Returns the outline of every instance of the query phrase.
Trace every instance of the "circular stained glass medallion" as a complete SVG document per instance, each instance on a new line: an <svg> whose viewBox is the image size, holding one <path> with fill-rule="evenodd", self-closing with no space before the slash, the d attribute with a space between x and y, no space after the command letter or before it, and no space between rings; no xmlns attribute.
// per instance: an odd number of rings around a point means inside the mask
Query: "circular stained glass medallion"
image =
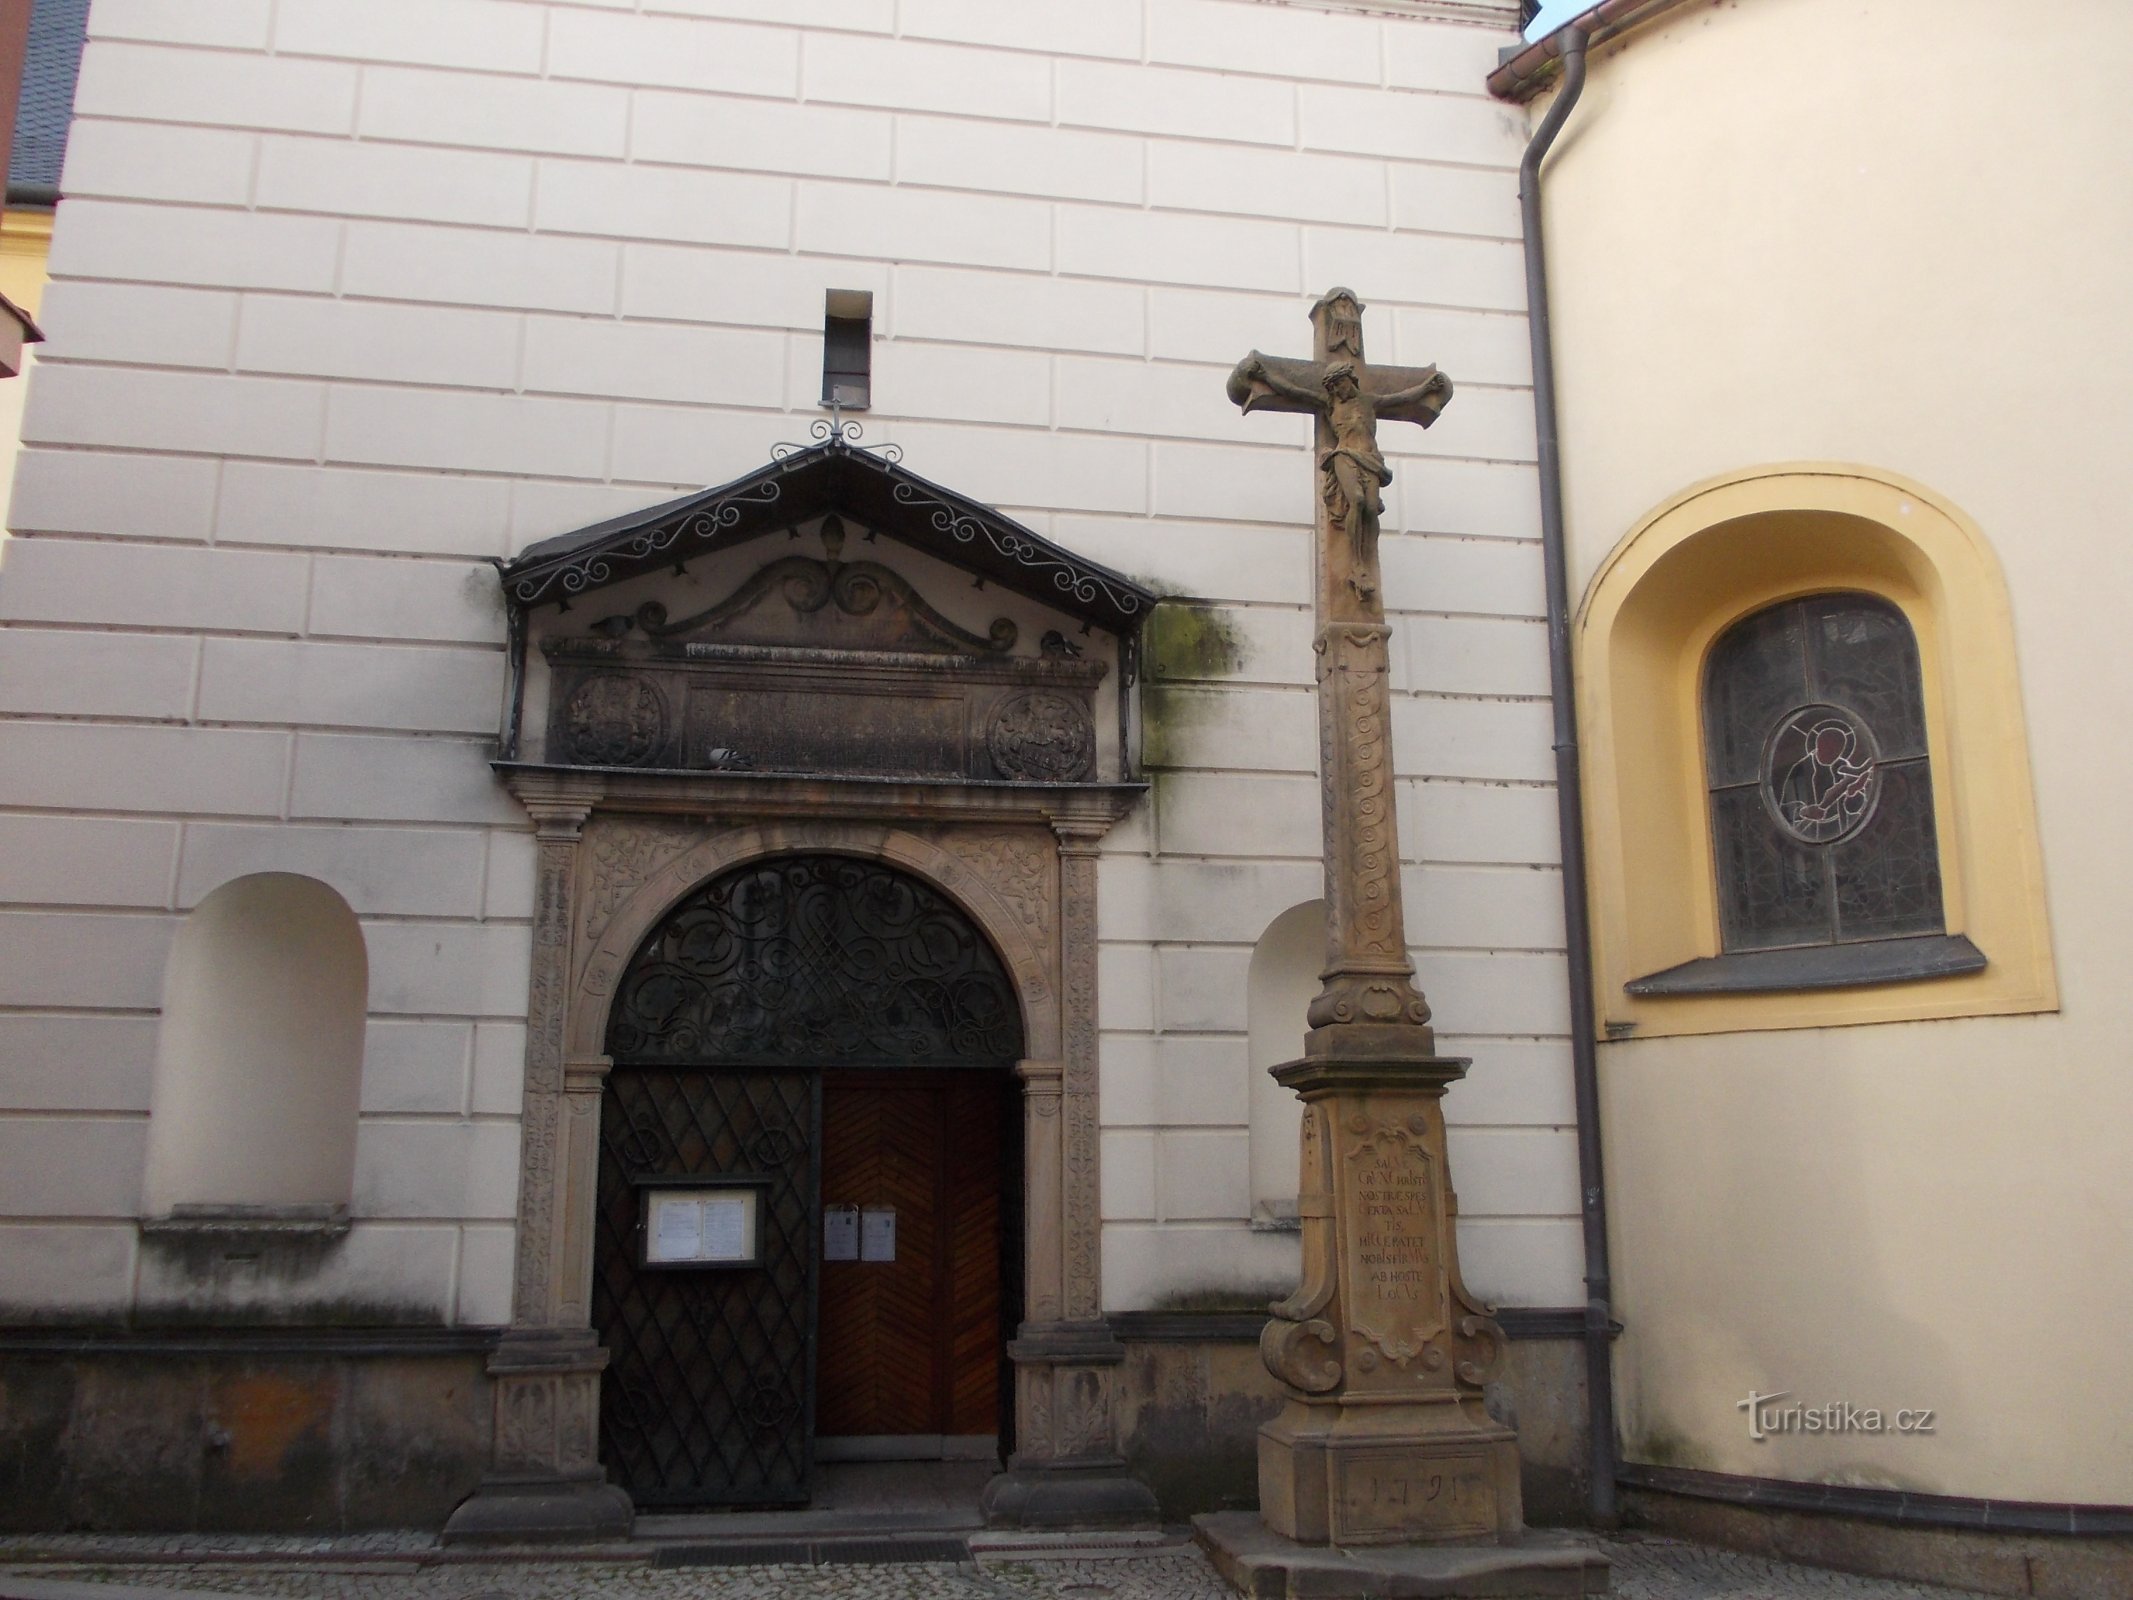
<svg viewBox="0 0 2133 1600"><path fill-rule="evenodd" d="M1831 845L1861 830L1871 818L1882 786L1878 742L1859 714L1834 704L1812 703L1785 713L1766 741L1762 766L1762 798L1779 827L1794 839L1810 845Z"/></svg>

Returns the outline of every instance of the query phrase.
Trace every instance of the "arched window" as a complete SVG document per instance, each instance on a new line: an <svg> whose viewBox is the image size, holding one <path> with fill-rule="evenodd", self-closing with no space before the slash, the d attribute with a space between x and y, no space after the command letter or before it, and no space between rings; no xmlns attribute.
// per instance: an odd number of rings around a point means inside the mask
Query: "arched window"
<svg viewBox="0 0 2133 1600"><path fill-rule="evenodd" d="M1922 488L1861 467L1762 467L1697 486L1659 508L1615 548L1593 577L1578 618L1578 668L1597 1007L1609 1037L1728 1032L2051 1010L2056 1000L2010 609L1991 548L1975 525Z"/></svg>
<svg viewBox="0 0 2133 1600"><path fill-rule="evenodd" d="M1706 664L1703 699L1705 762L1722 944L1727 952L1844 944L1945 932L1919 656L1912 630L1897 607L1871 594L1838 592L1768 606L1735 623L1716 641Z"/></svg>
<svg viewBox="0 0 2133 1600"><path fill-rule="evenodd" d="M226 882L200 901L179 930L167 964L153 1084L143 1203L148 1214L288 1211L307 1216L345 1211L351 1197L368 986L366 947L361 929L347 903L326 884L292 873L260 873Z"/></svg>

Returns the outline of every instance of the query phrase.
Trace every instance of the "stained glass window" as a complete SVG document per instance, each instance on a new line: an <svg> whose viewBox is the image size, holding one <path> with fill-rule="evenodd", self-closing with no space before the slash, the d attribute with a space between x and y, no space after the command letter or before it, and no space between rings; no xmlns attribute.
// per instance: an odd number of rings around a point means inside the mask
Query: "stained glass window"
<svg viewBox="0 0 2133 1600"><path fill-rule="evenodd" d="M1790 601L1755 613L1728 628L1711 651L1704 688L1706 767L1723 948L1729 953L1863 942L1945 932L1917 645L1907 621L1893 605L1870 595L1836 592Z"/></svg>

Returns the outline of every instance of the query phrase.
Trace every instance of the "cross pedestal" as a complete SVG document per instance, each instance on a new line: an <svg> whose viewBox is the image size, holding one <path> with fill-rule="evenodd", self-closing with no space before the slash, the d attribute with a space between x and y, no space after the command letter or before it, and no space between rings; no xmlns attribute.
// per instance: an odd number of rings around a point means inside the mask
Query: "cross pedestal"
<svg viewBox="0 0 2133 1600"><path fill-rule="evenodd" d="M1275 1078L1303 1098L1301 1213L1304 1281L1262 1332L1262 1358L1290 1392L1282 1411L1260 1431L1260 1513L1270 1529L1298 1543L1353 1545L1431 1541L1508 1541L1522 1530L1518 1455L1513 1430L1491 1421L1482 1408L1481 1386L1501 1359L1504 1336L1459 1279L1455 1235L1456 1203L1444 1163L1443 1089L1463 1073L1466 1062L1435 1055L1424 1027L1417 1038L1348 1039L1333 1029L1314 1031L1321 1051L1275 1069ZM1364 1026L1367 1035L1408 1033Z"/></svg>

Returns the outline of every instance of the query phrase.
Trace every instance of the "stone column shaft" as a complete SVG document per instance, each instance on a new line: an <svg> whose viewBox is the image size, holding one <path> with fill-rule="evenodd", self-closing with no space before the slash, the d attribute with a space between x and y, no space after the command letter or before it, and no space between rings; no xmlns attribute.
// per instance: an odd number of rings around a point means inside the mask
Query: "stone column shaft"
<svg viewBox="0 0 2133 1600"><path fill-rule="evenodd" d="M1327 941L1323 986L1306 1013L1311 1027L1360 1024L1423 1027L1431 1011L1413 981L1414 970L1405 939L1389 698L1388 626L1381 622L1334 622L1321 627L1316 638Z"/></svg>

